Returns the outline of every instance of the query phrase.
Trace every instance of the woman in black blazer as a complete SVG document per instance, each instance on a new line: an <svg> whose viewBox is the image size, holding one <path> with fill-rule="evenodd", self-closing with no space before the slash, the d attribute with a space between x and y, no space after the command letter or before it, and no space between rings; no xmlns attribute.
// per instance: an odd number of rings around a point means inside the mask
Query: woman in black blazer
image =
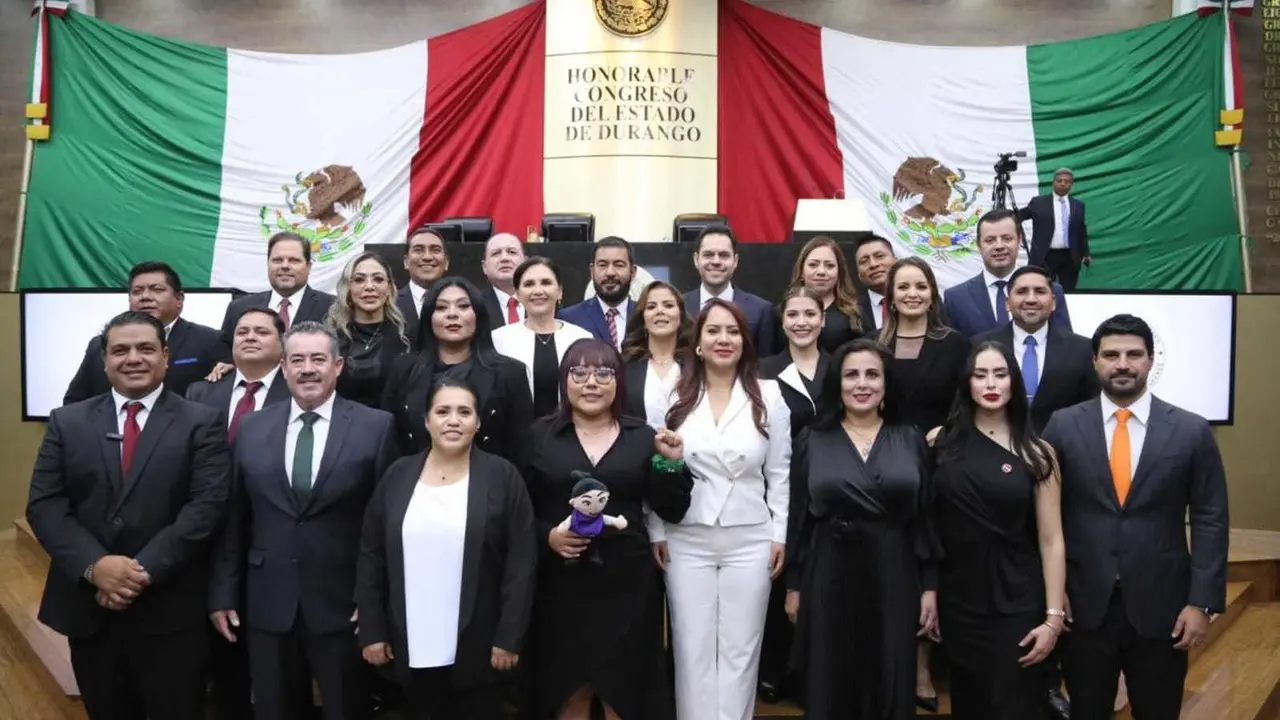
<svg viewBox="0 0 1280 720"><path fill-rule="evenodd" d="M665 417L670 404L669 395L678 380L683 357L689 350L692 323L687 314L683 298L675 287L663 281L654 281L644 289L628 322L622 346L622 358L625 365L626 385L625 414L643 420L656 429L665 425Z"/></svg>
<svg viewBox="0 0 1280 720"><path fill-rule="evenodd" d="M431 450L398 460L386 472L366 508L357 573L358 638L365 660L374 665L394 663L395 675L405 685L412 718L455 718L459 720L498 720L502 717L503 681L518 662L533 603L538 548L532 506L522 478L510 462L473 448L479 422L475 391L459 380L445 377L433 387L426 401L430 409L425 425L431 439Z"/></svg>
<svg viewBox="0 0 1280 720"><path fill-rule="evenodd" d="M402 452L406 455L427 450L432 442L424 427L427 394L437 378L445 375L464 380L477 394L480 425L475 442L478 448L518 464L522 434L533 421L533 404L524 363L497 354L493 345L487 310L481 292L466 279L450 276L437 281L425 296L417 336L417 352L398 357L392 366L382 397L382 408L395 416Z"/></svg>

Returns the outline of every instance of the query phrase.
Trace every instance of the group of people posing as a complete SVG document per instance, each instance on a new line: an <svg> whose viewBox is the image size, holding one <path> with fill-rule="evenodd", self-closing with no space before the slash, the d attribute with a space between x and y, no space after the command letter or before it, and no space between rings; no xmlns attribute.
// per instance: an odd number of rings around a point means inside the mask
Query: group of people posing
<svg viewBox="0 0 1280 720"><path fill-rule="evenodd" d="M308 287L310 246L287 232L269 240L269 291L234 300L220 331L182 321L182 282L165 263L142 263L130 273L130 305L92 341L63 407L53 411L33 474L27 518L52 560L39 619L69 638L74 670L90 718L189 720L211 703L220 718L365 718L371 682L393 677L413 718L490 720L511 704L531 720L749 720L758 691L792 694L812 720L905 720L931 701L926 647L940 646L955 718L1027 720L1054 711L1063 673L1072 719L1107 719L1123 672L1137 718L1177 719L1190 649L1204 642L1211 616L1224 610L1228 533L1225 473L1208 423L1151 395L1152 331L1140 318L1117 314L1087 338L1072 334L1061 289L1037 266L1016 267L1019 228L1012 212L992 211L977 226L984 273L942 295L929 265L874 237L856 246L852 267L835 241L818 237L802 248L787 292L774 304L733 286L738 244L729 228L708 228L693 246L702 286L688 294L656 281L631 301L632 248L618 237L597 241L590 260L594 297L566 308L557 266L501 234L485 245L486 289L449 273L448 247L429 229L410 236L404 262L412 281L398 292L385 259L365 252L347 264L334 297Z"/></svg>

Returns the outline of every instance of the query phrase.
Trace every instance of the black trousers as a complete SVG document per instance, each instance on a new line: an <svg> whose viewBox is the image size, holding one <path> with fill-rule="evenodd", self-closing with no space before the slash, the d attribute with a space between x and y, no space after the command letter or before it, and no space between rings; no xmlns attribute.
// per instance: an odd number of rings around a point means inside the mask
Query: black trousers
<svg viewBox="0 0 1280 720"><path fill-rule="evenodd" d="M405 689L405 696L411 720L502 720L506 688L502 683L491 683L465 688L457 688L452 679L453 666L424 669L411 669L408 683Z"/></svg>
<svg viewBox="0 0 1280 720"><path fill-rule="evenodd" d="M1121 590L1117 585L1100 628L1089 630L1077 628L1062 636L1062 668L1070 700L1072 720L1111 720L1120 672L1125 674L1132 714L1135 720L1179 720L1188 662L1187 652L1173 648L1175 640L1168 636L1153 639L1140 636L1129 621L1121 599Z"/></svg>
<svg viewBox="0 0 1280 720"><path fill-rule="evenodd" d="M209 675L211 683L210 703L214 720L245 720L252 717L251 688L248 662L247 641L244 632L239 632L236 643L230 643L209 625Z"/></svg>
<svg viewBox="0 0 1280 720"><path fill-rule="evenodd" d="M72 666L87 715L92 720L187 720L203 717L207 660L207 632L203 623L184 630L154 635L142 634L112 618L97 634L89 638L71 638L69 644Z"/></svg>
<svg viewBox="0 0 1280 720"><path fill-rule="evenodd" d="M308 632L300 612L290 633L279 634L253 629L248 631L251 676L254 698L254 717L258 720L303 720L312 714L306 701L310 696L310 681L314 678L322 698L322 717L326 720L359 720L369 713L362 685L363 669L355 635L352 631L324 634Z"/></svg>
<svg viewBox="0 0 1280 720"><path fill-rule="evenodd" d="M785 601L786 589L784 579L780 578L772 584L765 620L759 669L759 682L770 684L780 689L784 686L790 671L791 654L794 628L785 611Z"/></svg>
<svg viewBox="0 0 1280 720"><path fill-rule="evenodd" d="M1052 249L1047 252L1045 263L1047 270L1053 279L1060 283L1065 291L1073 291L1078 284L1080 269L1079 263L1073 259L1071 251L1064 249Z"/></svg>

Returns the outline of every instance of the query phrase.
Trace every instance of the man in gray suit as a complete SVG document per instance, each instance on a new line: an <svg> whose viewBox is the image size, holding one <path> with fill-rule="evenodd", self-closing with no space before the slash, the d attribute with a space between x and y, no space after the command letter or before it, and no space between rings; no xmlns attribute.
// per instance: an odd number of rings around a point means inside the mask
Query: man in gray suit
<svg viewBox="0 0 1280 720"><path fill-rule="evenodd" d="M1224 611L1229 527L1225 475L1220 454L1207 421L1154 397L1146 386L1155 351L1152 330L1141 318L1119 314L1101 324L1092 337L1094 363L1102 388L1102 397L1055 412L1043 435L1055 447L1062 474L1062 520L1068 554L1067 587L1073 632L1063 637L1063 669L1074 719L1110 719L1120 671L1125 675L1134 718L1178 718L1190 649L1204 644L1211 617ZM1190 552L1186 547L1189 516Z"/></svg>
<svg viewBox="0 0 1280 720"><path fill-rule="evenodd" d="M295 720L304 716L299 700L310 683L304 668L309 668L324 700L323 716L327 720L347 720L363 716L366 710L361 691L361 666L355 635L354 586L361 527L366 503L384 470L396 458L393 416L335 396L334 390L342 365L337 336L316 322L298 322L285 334L284 371L293 401L270 406L244 417L239 434L256 442L238 442L233 449L231 508L210 591L211 621L227 640L235 643L242 620L247 625L255 716L261 720ZM241 585L247 592L240 608Z"/></svg>

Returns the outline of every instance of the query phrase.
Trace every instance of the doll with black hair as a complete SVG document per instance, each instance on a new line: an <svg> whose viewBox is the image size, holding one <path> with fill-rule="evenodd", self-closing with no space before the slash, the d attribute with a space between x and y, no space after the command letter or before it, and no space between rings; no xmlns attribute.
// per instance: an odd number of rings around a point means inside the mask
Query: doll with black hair
<svg viewBox="0 0 1280 720"><path fill-rule="evenodd" d="M562 531L568 531L587 538L594 538L601 535L606 527L612 527L624 531L629 524L625 516L611 516L603 513L610 499L610 493L606 485L586 472L574 471L571 475L576 481L572 489L569 504L573 508L571 513L559 526ZM592 551L592 546L589 545L584 553L586 561L593 565L602 565L603 562L598 554ZM566 564L576 564L579 559L567 559Z"/></svg>

